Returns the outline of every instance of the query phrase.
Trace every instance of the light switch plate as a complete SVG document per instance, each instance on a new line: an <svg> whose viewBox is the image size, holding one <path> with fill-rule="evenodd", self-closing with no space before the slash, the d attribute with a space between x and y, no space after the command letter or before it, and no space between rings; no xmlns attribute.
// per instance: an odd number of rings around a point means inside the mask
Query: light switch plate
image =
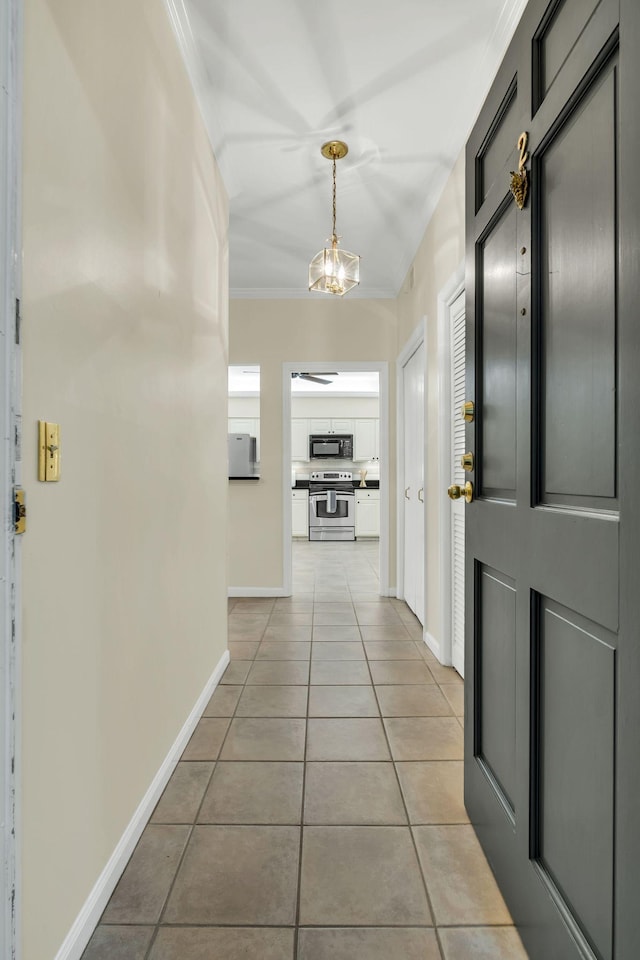
<svg viewBox="0 0 640 960"><path fill-rule="evenodd" d="M58 481L60 477L60 429L59 424L43 421L38 421L38 480L46 482Z"/></svg>

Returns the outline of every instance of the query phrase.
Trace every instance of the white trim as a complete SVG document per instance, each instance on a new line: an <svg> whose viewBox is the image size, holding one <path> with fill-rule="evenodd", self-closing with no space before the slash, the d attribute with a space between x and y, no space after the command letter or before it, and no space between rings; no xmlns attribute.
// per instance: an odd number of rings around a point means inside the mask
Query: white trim
<svg viewBox="0 0 640 960"><path fill-rule="evenodd" d="M183 752L208 702L219 682L230 659L228 649L222 656L139 805L56 955L55 960L80 960L82 955L147 823Z"/></svg>
<svg viewBox="0 0 640 960"><path fill-rule="evenodd" d="M288 596L283 587L228 587L228 597L233 598L262 598L281 597Z"/></svg>
<svg viewBox="0 0 640 960"><path fill-rule="evenodd" d="M21 916L20 875L21 848L20 787L21 755L21 691L20 539L13 534L12 486L21 482L21 470L15 440L21 430L19 418L22 402L20 348L15 342L15 304L20 295L21 273L21 165L23 29L21 0L0 0L0 209L0 448L0 491L2 540L0 546L0 766L0 956L13 960L19 956Z"/></svg>
<svg viewBox="0 0 640 960"><path fill-rule="evenodd" d="M438 641L429 631L425 631L423 638L424 642L428 648L442 664L442 652L441 645Z"/></svg>
<svg viewBox="0 0 640 960"><path fill-rule="evenodd" d="M395 596L399 599L404 599L404 468L404 369L411 356L425 343L425 399L427 394L426 387L426 358L427 316L423 315L422 319L411 334L396 359L396 415L397 487L396 578L396 589ZM426 622L427 597L425 583L424 616ZM426 442L425 444L424 470L426 476ZM426 408L425 410L425 433L426 431ZM426 545L426 526L425 528L425 547Z"/></svg>
<svg viewBox="0 0 640 960"><path fill-rule="evenodd" d="M232 287L229 293L230 299L299 299L310 300L317 299L323 295L311 292L304 288L246 288ZM349 294L349 299L386 299L395 300L397 292L390 288L373 288L365 285L350 289ZM304 361L307 366L309 361Z"/></svg>
<svg viewBox="0 0 640 960"><path fill-rule="evenodd" d="M439 516L440 538L440 642L436 644L440 652L437 657L444 665L450 665L452 661L451 561L450 523L450 502L446 491L451 482L450 471L451 454L450 433L451 402L450 343L451 306L464 289L465 281L465 265L463 261L439 293L437 298L438 308L437 330L438 340L438 382L437 386L439 417Z"/></svg>
<svg viewBox="0 0 640 960"><path fill-rule="evenodd" d="M381 596L395 596L389 585L389 551L390 545L389 518L389 388L388 361L383 361L333 360L284 362L282 369L282 458L283 550L283 595L290 596L292 592L292 558L291 469L291 373L303 369L311 373L328 369L344 372L377 372L379 376L379 387L380 497L379 579Z"/></svg>

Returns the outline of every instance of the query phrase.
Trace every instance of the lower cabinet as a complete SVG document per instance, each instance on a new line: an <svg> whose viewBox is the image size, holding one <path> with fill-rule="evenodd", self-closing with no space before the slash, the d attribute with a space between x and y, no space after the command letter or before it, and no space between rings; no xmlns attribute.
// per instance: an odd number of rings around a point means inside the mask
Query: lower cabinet
<svg viewBox="0 0 640 960"><path fill-rule="evenodd" d="M356 537L380 537L380 494L378 489L355 488L355 533Z"/></svg>
<svg viewBox="0 0 640 960"><path fill-rule="evenodd" d="M309 534L309 523L308 510L309 494L307 489L292 489L292 536L308 538Z"/></svg>

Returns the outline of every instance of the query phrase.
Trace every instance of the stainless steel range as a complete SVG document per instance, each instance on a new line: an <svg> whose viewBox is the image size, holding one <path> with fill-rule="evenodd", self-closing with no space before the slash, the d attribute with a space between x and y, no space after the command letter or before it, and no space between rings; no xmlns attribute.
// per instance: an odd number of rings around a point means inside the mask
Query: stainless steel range
<svg viewBox="0 0 640 960"><path fill-rule="evenodd" d="M320 541L355 540L355 498L353 484L353 473L346 471L315 471L310 474L309 493L309 540Z"/></svg>

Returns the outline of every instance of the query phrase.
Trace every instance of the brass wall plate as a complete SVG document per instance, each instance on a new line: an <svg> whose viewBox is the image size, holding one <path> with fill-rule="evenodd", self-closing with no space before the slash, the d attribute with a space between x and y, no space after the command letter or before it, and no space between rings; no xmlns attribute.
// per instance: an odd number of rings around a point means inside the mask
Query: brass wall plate
<svg viewBox="0 0 640 960"><path fill-rule="evenodd" d="M60 480L60 429L59 424L43 421L38 421L38 480L45 482L55 482Z"/></svg>
<svg viewBox="0 0 640 960"><path fill-rule="evenodd" d="M15 487L13 496L14 512L14 534L23 534L26 530L26 515L25 492L21 487Z"/></svg>

